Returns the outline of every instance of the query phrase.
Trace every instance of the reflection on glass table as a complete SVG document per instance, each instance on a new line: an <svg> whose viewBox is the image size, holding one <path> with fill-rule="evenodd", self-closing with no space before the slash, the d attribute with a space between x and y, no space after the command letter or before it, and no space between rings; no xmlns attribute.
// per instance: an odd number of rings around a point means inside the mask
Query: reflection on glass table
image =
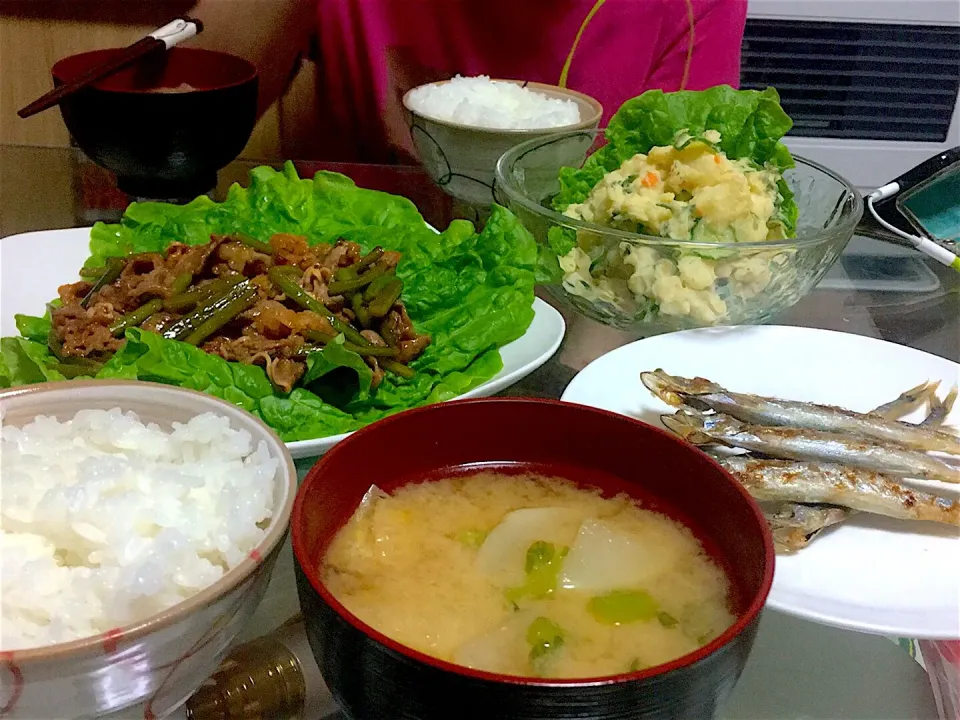
<svg viewBox="0 0 960 720"><path fill-rule="evenodd" d="M911 249L889 242L884 242L861 236L854 236L839 260L831 269L817 287L823 290L874 291L921 294L937 292L940 288L940 280L927 264L921 255Z"/></svg>

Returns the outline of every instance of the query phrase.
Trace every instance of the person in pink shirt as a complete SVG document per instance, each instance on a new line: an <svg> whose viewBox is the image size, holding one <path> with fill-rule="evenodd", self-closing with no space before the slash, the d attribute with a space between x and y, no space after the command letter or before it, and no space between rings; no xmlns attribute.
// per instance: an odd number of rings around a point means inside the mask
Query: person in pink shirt
<svg viewBox="0 0 960 720"><path fill-rule="evenodd" d="M650 89L703 89L720 84L738 85L747 0L317 0L318 29L317 60L322 80L321 95L328 141L322 152L328 159L391 162L413 153L400 101L405 92L419 84L460 75L485 75L563 85L595 97L604 106L604 124L623 102Z"/></svg>
<svg viewBox="0 0 960 720"><path fill-rule="evenodd" d="M249 13L245 22L208 22L202 43L216 42L215 32L232 52L248 56L261 67L264 108L283 86L283 63L292 64L300 49L298 38L307 36L302 19L307 13L315 18L312 58L316 63L317 95L307 143L312 157L329 161L385 163L411 162L413 151L401 100L404 93L419 84L461 75L485 75L563 85L595 97L604 107L604 123L624 101L650 89L702 89L720 84L738 85L747 0L270 0L263 13ZM235 3L200 0L198 14L210 10L229 16ZM283 22L279 41L263 41L264 32Z"/></svg>

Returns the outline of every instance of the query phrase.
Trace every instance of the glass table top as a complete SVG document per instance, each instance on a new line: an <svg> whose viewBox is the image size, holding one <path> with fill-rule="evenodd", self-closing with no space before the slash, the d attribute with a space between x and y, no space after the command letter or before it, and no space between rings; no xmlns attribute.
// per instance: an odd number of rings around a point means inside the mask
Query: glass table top
<svg viewBox="0 0 960 720"><path fill-rule="evenodd" d="M903 650L888 639L824 627L767 610L763 619L754 651L724 718L936 718L936 707L925 671ZM822 328L858 334L902 344L954 360L960 358L960 277L908 250L856 237L822 285L775 321L780 324ZM36 230L90 225L97 220L116 221L128 201L112 184L112 178L73 150L0 145L0 237ZM636 338L560 309L567 323L567 336L554 359L503 394L557 398L576 373L599 356ZM346 173L360 185L409 196L434 226L444 226L459 210L418 168L300 162L295 164L303 176L327 169ZM247 638L265 633L298 612L289 543L280 558L270 589L248 631ZM221 198L231 182L243 182L254 163L235 162L220 173L220 182L212 197ZM300 463L301 474L311 465L308 461Z"/></svg>

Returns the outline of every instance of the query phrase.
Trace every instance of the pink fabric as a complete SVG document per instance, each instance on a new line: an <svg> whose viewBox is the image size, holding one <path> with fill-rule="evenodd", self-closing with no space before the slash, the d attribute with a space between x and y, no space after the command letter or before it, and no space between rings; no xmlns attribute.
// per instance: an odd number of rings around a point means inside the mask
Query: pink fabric
<svg viewBox="0 0 960 720"><path fill-rule="evenodd" d="M596 0L319 0L319 58L324 128L321 151L324 159L391 163L411 150L399 98L413 86L457 74L513 78L556 84L575 35ZM679 90L688 48L689 26L686 0L607 0L587 26L571 65L567 85L597 98L604 106L606 120L626 100L652 88ZM701 89L724 83L736 86L739 80L740 48L748 0L692 0L695 20L695 45L687 89Z"/></svg>

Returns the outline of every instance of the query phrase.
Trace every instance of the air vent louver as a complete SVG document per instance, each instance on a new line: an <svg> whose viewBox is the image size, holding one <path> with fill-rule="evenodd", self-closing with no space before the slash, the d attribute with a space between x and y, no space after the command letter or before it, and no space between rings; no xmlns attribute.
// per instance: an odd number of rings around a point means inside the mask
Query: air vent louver
<svg viewBox="0 0 960 720"><path fill-rule="evenodd" d="M779 90L784 108L795 121L791 135L837 138L945 142L960 89L960 27L757 19L748 19L744 36L741 87L760 90L771 85Z"/></svg>

